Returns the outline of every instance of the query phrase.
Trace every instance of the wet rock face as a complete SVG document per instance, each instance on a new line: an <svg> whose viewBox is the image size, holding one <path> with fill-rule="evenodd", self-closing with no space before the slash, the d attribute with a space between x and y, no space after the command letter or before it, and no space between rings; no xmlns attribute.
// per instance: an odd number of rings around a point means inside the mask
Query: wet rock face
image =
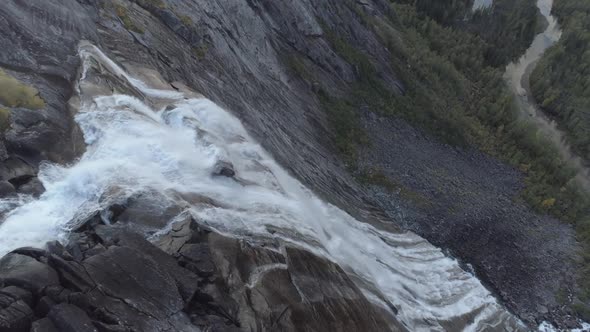
<svg viewBox="0 0 590 332"><path fill-rule="evenodd" d="M400 85L388 64L389 54L372 30L366 27L355 8L372 8L375 15L386 15L387 2L379 0L358 6L352 2L327 0L314 1L304 0L282 2L270 1L223 1L189 0L171 1L123 0L127 16L142 32L130 31L118 20L113 20L114 10L105 4L99 12L101 48L123 63L154 68L169 82L183 82L206 97L236 113L252 133L277 160L310 187L343 206L352 214L361 215L356 208L365 208L367 203L359 189L334 153L329 124L311 84L336 94L343 92L356 78L355 68L344 60L334 49L324 30L328 29L355 48L362 49L373 60L381 77L396 91ZM294 55L304 61L309 71L318 73L316 82L304 82L289 66L289 58ZM225 169L224 176L232 176L230 169Z"/></svg>
<svg viewBox="0 0 590 332"><path fill-rule="evenodd" d="M61 331L82 332L105 331L311 331L405 331L393 318L380 312L367 301L360 291L337 265L297 248L285 247L260 247L204 230L191 221L190 234L175 252L167 253L121 223L110 226L92 223L82 233L74 233L67 248L56 242L48 244L46 250L24 248L7 255L0 262L0 331Z"/></svg>
<svg viewBox="0 0 590 332"><path fill-rule="evenodd" d="M72 85L76 78L79 62L76 49L80 39L97 39L93 16L97 13L87 2L46 0L23 1L7 0L0 4L0 50L0 67L8 75L37 90L44 104L40 109L31 109L0 103L0 108L8 110L10 114L6 129L0 136L1 145L0 154L0 180L9 181L17 188L35 176L39 162L45 160L68 162L79 153L81 138L73 123L67 102L72 93ZM23 193L38 195L43 189L36 183L23 189ZM0 194L4 196L12 192L3 186ZM15 161L24 165L16 166Z"/></svg>

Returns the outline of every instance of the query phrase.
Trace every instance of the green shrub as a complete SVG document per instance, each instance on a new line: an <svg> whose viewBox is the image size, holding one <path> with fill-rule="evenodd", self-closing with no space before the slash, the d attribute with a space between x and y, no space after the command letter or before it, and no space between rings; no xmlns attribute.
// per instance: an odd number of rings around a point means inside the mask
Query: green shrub
<svg viewBox="0 0 590 332"><path fill-rule="evenodd" d="M204 59L207 54L208 50L208 46L206 45L201 45L203 46L193 47L192 50L193 54L195 55L198 60L200 60Z"/></svg>
<svg viewBox="0 0 590 332"><path fill-rule="evenodd" d="M283 58L289 71L293 74L298 76L308 82L312 81L312 76L305 66L302 60L300 60L295 54L291 54Z"/></svg>
<svg viewBox="0 0 590 332"><path fill-rule="evenodd" d="M152 6L160 9L164 9L167 7L165 2L164 2L161 0L139 0L139 3L145 5Z"/></svg>
<svg viewBox="0 0 590 332"><path fill-rule="evenodd" d="M8 129L10 128L10 110L4 108L0 108L0 132L3 133Z"/></svg>
<svg viewBox="0 0 590 332"><path fill-rule="evenodd" d="M0 68L0 103L9 107L22 107L32 109L41 109L45 107L45 103L39 95L38 90L22 83L2 70Z"/></svg>
<svg viewBox="0 0 590 332"><path fill-rule="evenodd" d="M357 177L360 182L366 184L380 186L391 192L395 192L399 194L401 198L412 203L416 206L422 208L427 208L432 207L432 204L427 197L420 193L410 189L403 185L391 179L384 174L382 170L378 169L371 169L367 170L363 170Z"/></svg>
<svg viewBox="0 0 590 332"><path fill-rule="evenodd" d="M189 26L189 27L193 25L193 21L192 20L189 16L185 15L178 15L181 21L185 26Z"/></svg>
<svg viewBox="0 0 590 332"><path fill-rule="evenodd" d="M123 5L119 4L115 4L115 11L117 15L122 22L124 26L127 30L133 31L139 33L144 33L144 30L136 25L133 21L128 14L127 8Z"/></svg>
<svg viewBox="0 0 590 332"><path fill-rule="evenodd" d="M335 136L334 138L336 146L341 154L346 158L349 163L354 163L358 145L365 143L366 139L364 132L359 126L358 116L356 112L354 104L347 100L330 97L323 90L317 93L322 107L327 114L328 120L334 130Z"/></svg>

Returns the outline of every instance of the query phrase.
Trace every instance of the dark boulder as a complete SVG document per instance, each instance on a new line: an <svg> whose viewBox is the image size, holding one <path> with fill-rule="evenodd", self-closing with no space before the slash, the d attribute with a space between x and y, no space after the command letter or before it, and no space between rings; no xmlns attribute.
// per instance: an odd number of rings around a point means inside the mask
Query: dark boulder
<svg viewBox="0 0 590 332"><path fill-rule="evenodd" d="M187 244L182 247L178 260L181 265L202 277L211 277L215 272L215 266L212 260L209 247L207 243L197 243L193 244Z"/></svg>
<svg viewBox="0 0 590 332"><path fill-rule="evenodd" d="M32 323L31 329L30 332L61 332L55 326L49 318L43 318Z"/></svg>
<svg viewBox="0 0 590 332"><path fill-rule="evenodd" d="M0 294L0 331L5 332L28 332L34 315L31 309L24 300L9 292L2 291Z"/></svg>
<svg viewBox="0 0 590 332"><path fill-rule="evenodd" d="M0 165L0 177L3 179L8 181L12 184L17 188L27 182L31 179L36 176L35 169L29 164L23 160L17 157L10 157L1 164Z"/></svg>
<svg viewBox="0 0 590 332"><path fill-rule="evenodd" d="M178 262L172 257L145 239L145 237L124 228L109 226L100 226L96 228L96 234L101 238L103 242L117 243L141 253L145 256L155 261L162 270L166 271L173 277L184 300L189 300L194 293L199 283L199 278L194 274L178 265Z"/></svg>
<svg viewBox="0 0 590 332"><path fill-rule="evenodd" d="M101 285L101 290L110 296L118 298L131 305L137 310L145 314L162 320L182 310L184 304L178 290L174 278L153 259L136 250L126 247L112 246L104 253L89 258L82 264L96 283Z"/></svg>
<svg viewBox="0 0 590 332"><path fill-rule="evenodd" d="M154 244L165 252L169 254L174 254L178 252L183 246L187 241L189 241L192 235L191 225L192 221L192 217L188 214L182 216L181 215L182 219L174 222L170 227L170 231L168 233L160 235L154 242Z"/></svg>
<svg viewBox="0 0 590 332"><path fill-rule="evenodd" d="M237 312L228 311L243 325L255 330L273 329L284 331L381 331L386 326L395 331L405 331L404 327L393 318L380 312L368 301L343 270L333 263L303 250L287 247L285 256L277 251L252 245L246 242L211 233L208 240L212 259L220 276L227 284L230 297L238 303ZM224 303L216 297L217 293L207 293L217 302Z"/></svg>
<svg viewBox="0 0 590 332"><path fill-rule="evenodd" d="M93 289L96 285L89 273L81 263L74 261L70 261L54 254L51 254L48 259L48 263L52 268L58 272L62 283L68 286L73 291L81 291L85 292Z"/></svg>
<svg viewBox="0 0 590 332"><path fill-rule="evenodd" d="M35 315L39 317L43 317L47 316L50 311L52 307L56 305L56 302L49 297L48 296L44 296L39 299L39 300L35 308Z"/></svg>
<svg viewBox="0 0 590 332"><path fill-rule="evenodd" d="M31 195L36 198L40 196L45 190L45 188L43 184L37 177L34 177L30 179L25 183L18 187L18 193Z"/></svg>
<svg viewBox="0 0 590 332"><path fill-rule="evenodd" d="M0 197L4 197L12 195L16 193L15 187L8 181L6 180L1 180L0 183Z"/></svg>
<svg viewBox="0 0 590 332"><path fill-rule="evenodd" d="M40 293L44 289L49 286L59 284L59 279L55 270L31 257L14 253L9 253L0 260L0 280L6 285L11 285L26 289L36 294Z"/></svg>
<svg viewBox="0 0 590 332"><path fill-rule="evenodd" d="M21 300L24 302L30 307L33 303L33 296L31 292L21 288L13 286L9 286L0 290L0 294L5 295L6 295L15 299Z"/></svg>
<svg viewBox="0 0 590 332"><path fill-rule="evenodd" d="M213 171L213 175L220 176L230 177L234 177L236 173L235 172L233 164L227 161L219 160L215 165Z"/></svg>
<svg viewBox="0 0 590 332"><path fill-rule="evenodd" d="M164 195L155 191L146 192L130 197L124 204L113 206L111 221L131 225L137 231L146 234L154 233L164 228L177 216L182 212L182 207L179 206Z"/></svg>
<svg viewBox="0 0 590 332"><path fill-rule="evenodd" d="M63 332L98 332L97 328L93 324L91 320L84 311L73 305L64 303L55 306L51 309L48 315L58 331Z"/></svg>

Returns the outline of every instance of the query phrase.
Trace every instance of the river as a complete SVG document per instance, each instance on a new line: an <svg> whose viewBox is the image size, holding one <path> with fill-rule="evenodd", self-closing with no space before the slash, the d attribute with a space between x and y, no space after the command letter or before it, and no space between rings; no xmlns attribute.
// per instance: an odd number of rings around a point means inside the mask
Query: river
<svg viewBox="0 0 590 332"><path fill-rule="evenodd" d="M493 4L493 0L475 0L472 7L472 11L488 8Z"/></svg>
<svg viewBox="0 0 590 332"><path fill-rule="evenodd" d="M555 121L544 114L537 105L530 90L529 83L529 78L536 65L547 49L559 41L562 33L557 20L551 13L553 0L537 0L537 6L541 13L547 20L547 25L546 29L535 37L531 45L519 60L508 65L505 72L505 78L510 88L515 95L518 103L520 113L523 120L533 124L538 129L538 133L549 140L557 149L563 159L568 161L577 171L576 178L579 184L585 188L590 190L590 171L584 164L583 160L572 152L570 145L567 142L565 133L559 129L558 125Z"/></svg>

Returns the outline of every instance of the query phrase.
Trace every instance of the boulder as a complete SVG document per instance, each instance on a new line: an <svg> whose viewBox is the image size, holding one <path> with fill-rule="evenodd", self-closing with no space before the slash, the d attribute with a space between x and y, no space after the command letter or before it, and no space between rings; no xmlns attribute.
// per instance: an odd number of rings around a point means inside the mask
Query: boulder
<svg viewBox="0 0 590 332"><path fill-rule="evenodd" d="M31 195L36 198L38 198L44 191L45 193L45 188L41 181L36 177L34 177L30 179L25 183L18 187L18 193Z"/></svg>
<svg viewBox="0 0 590 332"><path fill-rule="evenodd" d="M28 306L32 306L33 302L33 297L32 293L24 289L17 287L13 286L9 286L0 290L0 294L6 295L15 299L21 300L27 304Z"/></svg>
<svg viewBox="0 0 590 332"><path fill-rule="evenodd" d="M156 260L142 252L126 247L111 246L106 252L89 258L83 262L85 268L106 295L117 298L133 306L137 311L163 321L168 317L182 310L184 303L176 285L176 281L164 267L158 264Z"/></svg>
<svg viewBox="0 0 590 332"><path fill-rule="evenodd" d="M101 238L103 242L112 243L116 243L122 246L136 250L156 262L161 269L168 272L174 278L183 299L187 301L192 297L198 286L200 279L194 274L178 265L177 261L172 257L145 239L145 237L125 228L101 225L96 228L96 234Z"/></svg>
<svg viewBox="0 0 590 332"><path fill-rule="evenodd" d="M234 177L236 173L235 172L233 164L227 161L219 160L215 165L213 171L213 175L220 176L230 177Z"/></svg>
<svg viewBox="0 0 590 332"><path fill-rule="evenodd" d="M47 316L50 311L52 307L56 305L56 302L49 297L47 296L42 296L44 297L40 298L35 308L35 315L39 317L43 317Z"/></svg>
<svg viewBox="0 0 590 332"><path fill-rule="evenodd" d="M31 329L30 332L60 332L49 318L43 318L32 323Z"/></svg>
<svg viewBox="0 0 590 332"><path fill-rule="evenodd" d="M285 248L285 256L276 250L253 245L246 242L211 233L208 241L211 257L221 278L229 288L230 297L238 303L237 312L233 313L242 326L248 326L254 330L274 329L284 331L382 331L386 325L392 331L406 331L406 329L393 318L381 311L369 302L348 276L338 265L304 250L290 247ZM223 303L218 294L209 290L207 294L217 302Z"/></svg>
<svg viewBox="0 0 590 332"><path fill-rule="evenodd" d="M183 209L169 199L164 195L155 191L151 191L138 194L128 199L125 204L114 207L115 211L113 213L112 221L125 224L129 224L134 229L145 234L152 234L161 230L167 226L171 221L181 213Z"/></svg>
<svg viewBox="0 0 590 332"><path fill-rule="evenodd" d="M37 294L50 285L59 285L59 279L56 271L47 265L42 263L31 257L15 253L9 253L0 260L0 280L6 285L16 286L30 291Z"/></svg>
<svg viewBox="0 0 590 332"><path fill-rule="evenodd" d="M174 254L178 252L183 246L187 241L189 241L192 235L191 225L192 221L192 217L187 214L183 219L175 222L170 226L170 230L165 234L160 235L154 242L156 246L165 252L169 254Z"/></svg>
<svg viewBox="0 0 590 332"><path fill-rule="evenodd" d="M58 331L63 332L98 332L97 328L93 324L91 320L85 312L79 308L73 305L65 303L62 303L51 308L48 316Z"/></svg>
<svg viewBox="0 0 590 332"><path fill-rule="evenodd" d="M198 243L194 244L187 244L182 247L178 260L182 266L202 277L211 277L215 272L215 266L212 260L209 245L206 243Z"/></svg>
<svg viewBox="0 0 590 332"><path fill-rule="evenodd" d="M17 157L10 157L1 164L0 165L0 178L8 181L18 188L21 185L27 182L32 178L36 176L35 169L29 164L23 160Z"/></svg>
<svg viewBox="0 0 590 332"><path fill-rule="evenodd" d="M4 197L9 196L15 194L16 191L14 187L11 183L6 180L1 180L0 183L0 197Z"/></svg>
<svg viewBox="0 0 590 332"><path fill-rule="evenodd" d="M17 293L13 294L12 290L6 291L6 288L0 291L0 331L13 332L28 332L34 315L31 309L24 300L20 298L21 292L17 290Z"/></svg>

